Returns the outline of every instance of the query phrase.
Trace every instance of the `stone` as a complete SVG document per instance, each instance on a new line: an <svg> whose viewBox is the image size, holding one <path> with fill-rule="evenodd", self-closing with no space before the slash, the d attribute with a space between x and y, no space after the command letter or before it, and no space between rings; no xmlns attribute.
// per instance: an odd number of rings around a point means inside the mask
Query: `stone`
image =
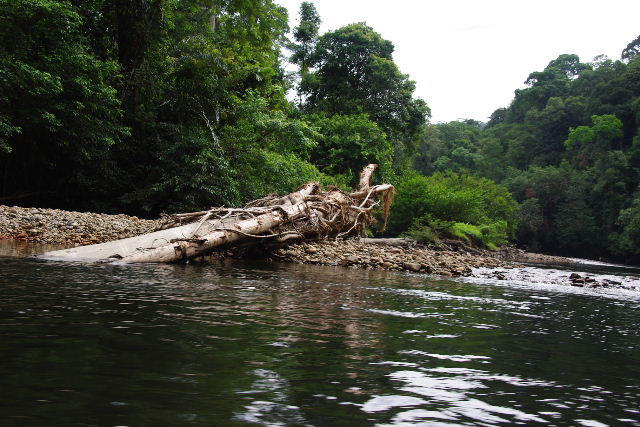
<svg viewBox="0 0 640 427"><path fill-rule="evenodd" d="M406 262L404 264L403 262L403 267L407 270L408 270L416 272L420 271L421 267L421 264L418 263Z"/></svg>

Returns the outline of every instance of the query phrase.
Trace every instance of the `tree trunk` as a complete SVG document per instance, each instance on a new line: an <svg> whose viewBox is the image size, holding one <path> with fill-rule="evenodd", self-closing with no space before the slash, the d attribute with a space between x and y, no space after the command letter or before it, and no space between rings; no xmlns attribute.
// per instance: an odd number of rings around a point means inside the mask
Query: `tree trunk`
<svg viewBox="0 0 640 427"><path fill-rule="evenodd" d="M87 261L153 262L172 262L190 259L210 253L217 248L238 244L265 243L278 245L306 238L321 238L331 236L363 235L373 219L372 210L381 204L377 199L382 199L386 218L394 193L393 185L385 184L371 187L371 176L377 165L368 165L361 174L360 187L356 192L347 193L337 189L322 191L318 183L312 182L305 184L300 190L283 197L267 197L250 203L241 209L216 208L206 211L174 215L170 219L178 226L144 235L106 243L50 252L40 255L46 258ZM183 221L190 222L185 225L180 225Z"/></svg>

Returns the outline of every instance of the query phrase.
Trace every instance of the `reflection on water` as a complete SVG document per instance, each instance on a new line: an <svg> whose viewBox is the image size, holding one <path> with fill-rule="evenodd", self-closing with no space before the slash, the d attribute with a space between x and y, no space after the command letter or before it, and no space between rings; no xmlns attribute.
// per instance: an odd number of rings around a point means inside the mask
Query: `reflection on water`
<svg viewBox="0 0 640 427"><path fill-rule="evenodd" d="M569 294L543 288L526 288L437 280L423 276L326 267L228 262L215 266L70 264L0 257L0 354L0 425L13 426L162 426L338 426L539 425L640 425L640 332L637 326L640 298L612 298L591 294Z"/></svg>
<svg viewBox="0 0 640 427"><path fill-rule="evenodd" d="M49 251L68 248L68 245L63 245L43 244L10 239L0 239L0 256L23 257L30 256Z"/></svg>

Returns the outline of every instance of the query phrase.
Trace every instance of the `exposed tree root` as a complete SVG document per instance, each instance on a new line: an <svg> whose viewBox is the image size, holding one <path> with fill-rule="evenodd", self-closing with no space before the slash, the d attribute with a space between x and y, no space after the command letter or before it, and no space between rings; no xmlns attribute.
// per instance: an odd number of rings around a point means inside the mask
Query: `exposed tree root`
<svg viewBox="0 0 640 427"><path fill-rule="evenodd" d="M161 231L120 241L110 242L67 250L45 253L49 257L83 260L101 260L127 262L171 262L190 259L208 254L221 246L263 244L272 247L301 240L356 235L365 236L367 229L373 221L373 211L377 208L384 210L385 226L394 195L394 187L388 184L372 186L372 174L378 166L373 164L365 167L361 173L359 189L351 193L334 188L323 191L318 183L312 182L305 184L297 191L283 197L269 196L249 203L243 208L232 208L218 207L203 211L165 216Z"/></svg>

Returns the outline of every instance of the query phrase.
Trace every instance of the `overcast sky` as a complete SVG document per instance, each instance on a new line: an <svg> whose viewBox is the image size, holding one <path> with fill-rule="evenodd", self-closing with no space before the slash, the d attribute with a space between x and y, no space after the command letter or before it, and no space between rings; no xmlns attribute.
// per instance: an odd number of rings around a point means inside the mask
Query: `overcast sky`
<svg viewBox="0 0 640 427"><path fill-rule="evenodd" d="M508 106L516 89L521 88L529 73L543 70L549 62L564 53L578 54L583 62L590 62L596 55L603 54L618 60L622 49L640 34L640 0L530 0L315 0L314 3L322 20L321 34L350 23L365 22L395 46L394 59L400 70L417 83L416 95L424 99L432 109L432 123L468 118L486 122L489 115L497 108ZM289 10L291 29L297 24L301 0L274 0Z"/></svg>

